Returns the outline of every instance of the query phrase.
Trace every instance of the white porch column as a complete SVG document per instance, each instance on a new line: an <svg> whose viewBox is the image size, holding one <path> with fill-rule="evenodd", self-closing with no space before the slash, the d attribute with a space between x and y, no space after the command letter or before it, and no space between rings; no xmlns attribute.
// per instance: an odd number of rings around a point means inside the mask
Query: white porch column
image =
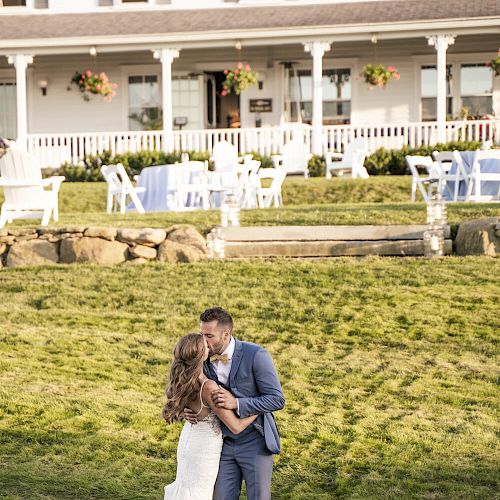
<svg viewBox="0 0 500 500"><path fill-rule="evenodd" d="M438 133L438 141L442 143L446 141L446 117L447 103L446 60L446 53L449 46L454 44L455 36L451 35L444 35L433 35L427 37L429 45L434 46L437 52L437 111Z"/></svg>
<svg viewBox="0 0 500 500"><path fill-rule="evenodd" d="M163 124L163 146L165 151L171 151L173 148L173 128L172 95L172 74L171 67L174 59L179 57L179 50L171 48L163 48L153 51L154 58L159 59L162 65L162 90Z"/></svg>
<svg viewBox="0 0 500 500"><path fill-rule="evenodd" d="M312 75L313 79L312 134L312 152L315 154L322 155L322 138L323 116L322 76L322 59L325 51L329 51L331 47L329 43L315 41L304 44L305 51L311 53L313 57L313 71Z"/></svg>
<svg viewBox="0 0 500 500"><path fill-rule="evenodd" d="M27 105L26 82L26 72L27 66L33 62L33 56L24 54L17 54L8 56L8 60L9 64L14 64L16 72L16 100L17 122L17 135L16 140L17 146L21 149L26 149L27 145Z"/></svg>

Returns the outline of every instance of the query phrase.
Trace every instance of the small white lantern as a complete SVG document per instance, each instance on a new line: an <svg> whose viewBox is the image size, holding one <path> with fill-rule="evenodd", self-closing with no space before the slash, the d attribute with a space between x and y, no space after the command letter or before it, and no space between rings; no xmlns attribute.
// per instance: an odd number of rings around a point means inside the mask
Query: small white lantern
<svg viewBox="0 0 500 500"><path fill-rule="evenodd" d="M429 258L442 257L444 254L444 232L442 226L430 226L428 230L425 231L423 236L424 246L424 253L425 257Z"/></svg>
<svg viewBox="0 0 500 500"><path fill-rule="evenodd" d="M222 234L221 228L217 226L218 227L213 228L211 232L207 235L207 253L209 259L224 259L225 253L225 243Z"/></svg>
<svg viewBox="0 0 500 500"><path fill-rule="evenodd" d="M445 200L442 198L441 193L436 191L432 195L427 205L427 221L429 225L433 225L442 226L446 225L447 221L447 209Z"/></svg>
<svg viewBox="0 0 500 500"><path fill-rule="evenodd" d="M225 196L223 202L221 206L221 227L234 226L240 226L239 216L240 218L240 209L238 201L234 194L230 194Z"/></svg>

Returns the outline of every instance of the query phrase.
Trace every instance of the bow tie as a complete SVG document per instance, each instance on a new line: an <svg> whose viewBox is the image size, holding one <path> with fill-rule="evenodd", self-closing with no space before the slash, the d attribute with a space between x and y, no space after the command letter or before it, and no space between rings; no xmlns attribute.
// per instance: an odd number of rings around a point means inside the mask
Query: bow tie
<svg viewBox="0 0 500 500"><path fill-rule="evenodd" d="M228 355L227 354L223 354L221 355L217 354L210 357L210 362L213 363L220 361L225 364L227 364L229 361Z"/></svg>

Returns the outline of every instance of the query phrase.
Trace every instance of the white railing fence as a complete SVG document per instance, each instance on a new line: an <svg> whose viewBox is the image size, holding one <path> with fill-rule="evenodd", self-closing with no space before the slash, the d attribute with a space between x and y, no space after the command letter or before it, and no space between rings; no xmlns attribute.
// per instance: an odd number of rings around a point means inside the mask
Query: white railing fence
<svg viewBox="0 0 500 500"><path fill-rule="evenodd" d="M28 134L27 147L29 152L35 155L44 167L58 167L65 162L79 164L87 154L99 154L107 150L113 155L118 153L135 152L143 150L156 151L163 150L164 139L162 131L132 131L128 132L106 132L84 133ZM173 136L174 151L206 151L211 153L214 145L222 140L226 140L236 146L241 154L252 152L267 156L281 153L283 145L294 138L302 139L310 149L311 139L311 126L304 124L287 124L276 127L230 129L211 129L174 131ZM366 137L372 152L382 147L389 149L399 149L404 146L417 147L421 145L432 145L437 143L437 122L420 122L416 123L375 125L339 125L323 127L323 151L341 151L345 144L358 137ZM487 141L500 142L500 121L484 120L456 121L446 123L446 141Z"/></svg>

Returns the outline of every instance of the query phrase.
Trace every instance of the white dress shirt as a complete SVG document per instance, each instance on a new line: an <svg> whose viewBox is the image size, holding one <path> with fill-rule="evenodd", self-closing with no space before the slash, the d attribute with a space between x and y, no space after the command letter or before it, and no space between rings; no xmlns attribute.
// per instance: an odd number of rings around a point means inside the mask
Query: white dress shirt
<svg viewBox="0 0 500 500"><path fill-rule="evenodd" d="M235 340L231 337L230 343L227 348L223 351L222 355L227 355L228 359L228 363L224 363L218 360L213 363L212 364L214 368L217 375L218 380L222 383L226 385L228 381L232 363L232 358L234 353L235 347Z"/></svg>
<svg viewBox="0 0 500 500"><path fill-rule="evenodd" d="M227 355L228 359L228 363L224 363L218 360L212 363L212 367L213 366L217 375L218 380L223 384L227 385L229 377L232 364L232 360L235 348L235 341L232 336L230 342L225 350L220 354ZM239 402L236 398L237 408L236 412L239 416Z"/></svg>

